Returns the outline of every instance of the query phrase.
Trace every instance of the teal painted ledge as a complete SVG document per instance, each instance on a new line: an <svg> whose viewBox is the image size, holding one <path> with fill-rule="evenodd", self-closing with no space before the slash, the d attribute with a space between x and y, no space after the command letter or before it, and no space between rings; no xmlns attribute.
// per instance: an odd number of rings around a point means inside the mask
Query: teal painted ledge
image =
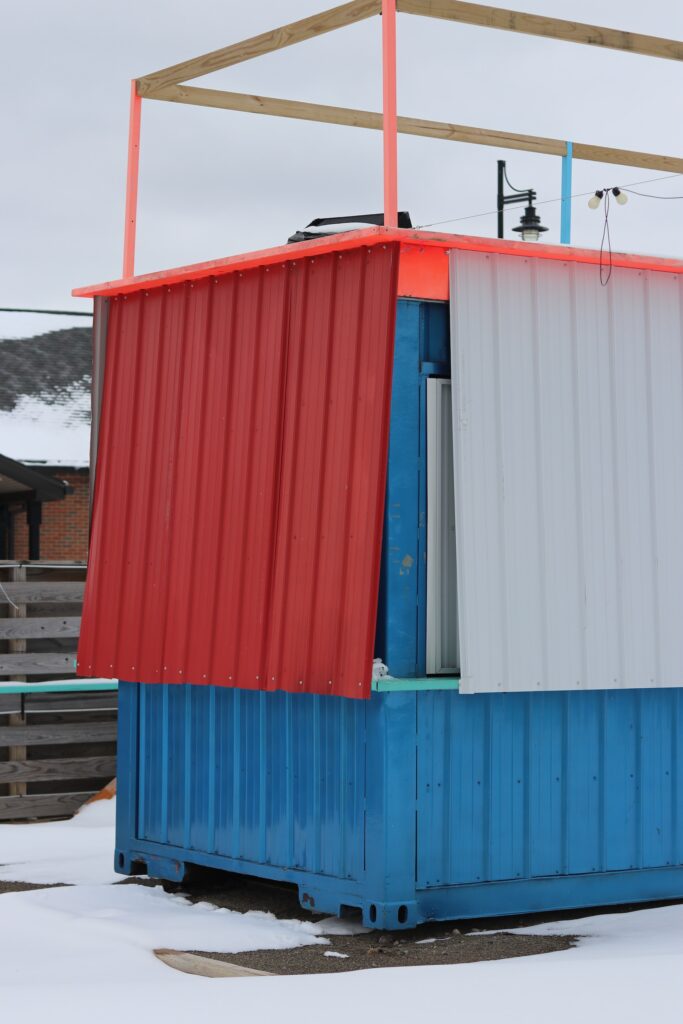
<svg viewBox="0 0 683 1024"><path fill-rule="evenodd" d="M381 678L372 682L372 690L378 692L395 692L441 690L459 690L460 682L459 677L452 677L434 676L436 677L412 678Z"/></svg>
<svg viewBox="0 0 683 1024"><path fill-rule="evenodd" d="M113 691L118 690L118 682L114 681L82 679L84 680L67 680L63 682L55 681L36 683L0 683L0 694L25 694L39 692L55 692L59 693L74 692Z"/></svg>
<svg viewBox="0 0 683 1024"><path fill-rule="evenodd" d="M0 683L0 694L22 694L40 692L72 692L117 691L119 682L99 680L95 681L84 680L55 681L40 683ZM426 677L422 678L385 678L373 681L372 690L378 692L395 692L441 690L459 690L460 679L456 677Z"/></svg>

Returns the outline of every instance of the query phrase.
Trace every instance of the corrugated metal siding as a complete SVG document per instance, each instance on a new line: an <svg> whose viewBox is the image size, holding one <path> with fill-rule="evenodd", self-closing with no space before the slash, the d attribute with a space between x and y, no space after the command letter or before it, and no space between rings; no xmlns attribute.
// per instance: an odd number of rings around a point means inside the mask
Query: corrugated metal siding
<svg viewBox="0 0 683 1024"><path fill-rule="evenodd" d="M391 382L398 251L397 245L338 253L131 294L111 300L93 532L79 655L79 673L151 682L188 682L362 697L369 693L377 599Z"/></svg>
<svg viewBox="0 0 683 1024"><path fill-rule="evenodd" d="M137 838L237 859L351 879L361 878L364 870L365 704L334 698L253 693L223 687L137 686L135 696L139 701L140 750L138 783Z"/></svg>
<svg viewBox="0 0 683 1024"><path fill-rule="evenodd" d="M683 684L683 291L680 275L616 268L607 287L602 287L595 267L518 257L457 252L451 256L456 507L462 685L463 692L666 686Z"/></svg>
<svg viewBox="0 0 683 1024"><path fill-rule="evenodd" d="M678 807L683 786L683 760L679 754L683 727L682 690L649 690L615 692L458 695L435 691L418 694L418 887L426 887L683 865L683 818Z"/></svg>

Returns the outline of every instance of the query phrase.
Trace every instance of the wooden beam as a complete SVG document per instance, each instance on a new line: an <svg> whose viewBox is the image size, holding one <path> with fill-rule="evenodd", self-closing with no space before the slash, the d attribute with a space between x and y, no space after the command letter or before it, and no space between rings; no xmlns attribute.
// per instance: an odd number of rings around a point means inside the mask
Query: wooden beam
<svg viewBox="0 0 683 1024"><path fill-rule="evenodd" d="M35 794L23 796L0 797L0 821L19 820L29 818L57 818L70 817L93 795L92 791L80 792L53 794Z"/></svg>
<svg viewBox="0 0 683 1024"><path fill-rule="evenodd" d="M66 675L75 674L75 667L76 651L69 653L34 653L0 654L0 676L25 677L29 675Z"/></svg>
<svg viewBox="0 0 683 1024"><path fill-rule="evenodd" d="M40 617L20 619L11 618L5 619L0 619L0 640L15 640L22 639L79 637L81 618L76 616L69 617Z"/></svg>
<svg viewBox="0 0 683 1024"><path fill-rule="evenodd" d="M169 86L155 92L152 99L305 120L378 130L382 130L382 117L381 113L290 100L187 86ZM559 156L566 155L566 142L562 140L518 134L408 117L398 117L398 133ZM670 173L683 173L683 158L573 143L573 155L575 159L660 170Z"/></svg>
<svg viewBox="0 0 683 1024"><path fill-rule="evenodd" d="M81 582L29 582L4 583L0 590L0 605L7 603L24 604L82 602L85 584Z"/></svg>
<svg viewBox="0 0 683 1024"><path fill-rule="evenodd" d="M182 85L172 85L155 90L150 99L275 116L382 130L382 113L372 112L319 104Z"/></svg>
<svg viewBox="0 0 683 1024"><path fill-rule="evenodd" d="M653 57L679 61L683 60L683 41L674 40L543 16L454 0L398 0L397 7L400 12L484 27L611 49Z"/></svg>
<svg viewBox="0 0 683 1024"><path fill-rule="evenodd" d="M13 782L47 782L82 779L111 779L116 773L116 756L92 756L88 757L59 758L0 762L0 785Z"/></svg>
<svg viewBox="0 0 683 1024"><path fill-rule="evenodd" d="M154 950L155 956L168 966L187 974L208 978L228 978L258 976L272 976L272 972L266 972L246 967L241 965L214 959L206 955L161 948Z"/></svg>
<svg viewBox="0 0 683 1024"><path fill-rule="evenodd" d="M588 161L650 169L675 174L683 173L683 159L680 158L634 151L629 151L579 143L573 143L573 158Z"/></svg>
<svg viewBox="0 0 683 1024"><path fill-rule="evenodd" d="M117 735L117 725L115 721L106 723L56 724L21 726L0 726L0 747L22 744L28 747L37 746L84 743L89 744L115 742Z"/></svg>
<svg viewBox="0 0 683 1024"><path fill-rule="evenodd" d="M352 24L380 13L382 0L354 0L348 3L319 13L299 21L285 25L251 38L138 78L138 95L143 97L150 96L160 87L190 80L321 35Z"/></svg>

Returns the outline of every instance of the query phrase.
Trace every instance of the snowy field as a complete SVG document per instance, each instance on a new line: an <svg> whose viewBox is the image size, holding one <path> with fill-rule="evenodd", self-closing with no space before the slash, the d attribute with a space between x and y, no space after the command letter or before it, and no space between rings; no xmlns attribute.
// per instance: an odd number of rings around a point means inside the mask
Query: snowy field
<svg viewBox="0 0 683 1024"><path fill-rule="evenodd" d="M329 975L206 979L175 972L153 957L153 948L234 952L326 943L341 923L333 920L319 924L280 920L260 912L243 914L165 894L160 887L112 884L113 802L101 802L86 809L70 823L0 826L0 879L41 883L66 882L69 887L0 894L0 1021L15 1024L173 1024L187 1021L292 1024L316 1020L330 1024L372 1021L475 1021L479 1024L618 1024L679 1024L683 1018L683 905L520 929L537 934L582 934L578 948L537 956L459 965L381 969Z"/></svg>

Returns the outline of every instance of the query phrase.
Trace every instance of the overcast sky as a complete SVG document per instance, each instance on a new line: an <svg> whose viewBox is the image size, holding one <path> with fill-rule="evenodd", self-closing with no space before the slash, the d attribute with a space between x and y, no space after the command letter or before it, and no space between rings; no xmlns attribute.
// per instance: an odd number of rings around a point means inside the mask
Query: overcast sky
<svg viewBox="0 0 683 1024"><path fill-rule="evenodd" d="M129 90L130 79L334 5L326 0L116 0L28 0L3 6L0 58L2 150L0 203L1 305L88 309L90 303L70 297L71 288L120 276ZM375 132L147 101L143 105L137 271L151 271L277 244L316 216L381 210L381 135ZM399 19L399 113L434 119L683 157L683 68L682 64L403 15ZM480 214L487 215L442 225L444 230L494 235L496 160L505 156L514 186L537 189L540 200L553 200L561 193L559 158L409 137L399 137L399 198L417 225ZM372 109L381 109L380 20L372 20L194 82L242 91ZM683 2L676 0L508 0L519 9L679 39L683 38ZM683 203L632 197L626 207L612 207L612 241L617 249L683 256ZM657 178L658 172L574 162L574 193ZM0 314L0 339L88 321ZM584 198L574 201L574 243L599 247L602 214L589 211ZM559 202L540 207L550 241L559 241ZM683 177L640 187L662 195L683 195ZM508 213L508 233L519 215Z"/></svg>

